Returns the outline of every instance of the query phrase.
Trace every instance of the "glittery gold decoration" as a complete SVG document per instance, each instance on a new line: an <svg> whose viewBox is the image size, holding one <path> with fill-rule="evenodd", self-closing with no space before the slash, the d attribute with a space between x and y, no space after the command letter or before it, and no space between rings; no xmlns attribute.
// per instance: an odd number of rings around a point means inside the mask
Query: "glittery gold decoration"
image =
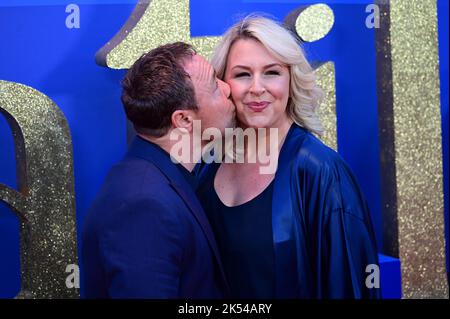
<svg viewBox="0 0 450 319"><path fill-rule="evenodd" d="M77 256L72 149L69 128L64 116L53 102L41 93L29 87L11 82L0 81L0 112L4 115L12 130L15 145L17 173L19 192L0 183L0 200L6 203L18 216L20 223L21 275L21 291L17 298L76 298L79 294L77 289L66 288L66 265L77 264Z"/></svg>
<svg viewBox="0 0 450 319"><path fill-rule="evenodd" d="M318 84L323 90L325 95L318 112L323 125L325 129L325 133L322 137L323 142L332 148L337 151L337 138L336 107L335 84L335 72L334 63L331 62L327 62L316 69L316 74L318 77Z"/></svg>
<svg viewBox="0 0 450 319"><path fill-rule="evenodd" d="M327 35L333 26L334 22L334 15L332 9L328 5L324 4L315 4L307 7L299 13L295 23L295 28L298 34L303 41L308 42L313 42L321 39Z"/></svg>
<svg viewBox="0 0 450 319"><path fill-rule="evenodd" d="M392 68L390 34L390 7L388 2L381 0L376 2L380 11L380 28L375 28L376 50L376 62L378 113L379 141L380 153L380 171L382 215L382 232L383 236L382 243L381 252L389 256L399 257L398 236L397 199L397 186L396 181L395 158L394 130Z"/></svg>
<svg viewBox="0 0 450 319"><path fill-rule="evenodd" d="M390 35L392 51L393 103L395 135L395 161L397 177L397 198L399 233L399 250L402 268L403 295L407 298L448 298L448 290L445 261L444 216L442 154L438 50L437 9L435 0L414 0L410 1L392 0L390 15L391 22Z"/></svg>
<svg viewBox="0 0 450 319"><path fill-rule="evenodd" d="M284 26L303 41L310 41L312 42L324 37L330 30L334 22L334 15L332 9L326 5L313 5L311 6L302 6L295 9L288 14L284 20ZM324 98L319 108L318 113L325 129L325 133L322 137L323 142L335 150L338 150L337 141L336 101L335 92L335 70L333 62L321 63L314 69L318 78L317 83L321 87L325 94ZM300 20L309 22L299 24ZM314 36L306 36L308 35L316 35Z"/></svg>
<svg viewBox="0 0 450 319"><path fill-rule="evenodd" d="M191 38L190 33L190 23L189 0L145 0L139 2L132 14L124 26L109 43L97 52L97 62L114 69L127 69L144 53L161 45L173 42L180 41L192 44L200 55L209 58L220 37L203 37Z"/></svg>

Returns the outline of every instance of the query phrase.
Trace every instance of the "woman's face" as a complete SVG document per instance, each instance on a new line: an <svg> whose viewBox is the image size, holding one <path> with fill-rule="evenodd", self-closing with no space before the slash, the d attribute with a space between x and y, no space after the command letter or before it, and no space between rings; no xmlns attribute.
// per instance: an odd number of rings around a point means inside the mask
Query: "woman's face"
<svg viewBox="0 0 450 319"><path fill-rule="evenodd" d="M230 50L228 57L224 80L230 85L231 92L231 96L236 106L237 118L240 126L244 127L263 128L280 128L286 125L289 121L286 109L289 97L290 79L289 69L279 60L272 55L262 44L255 40L251 39L240 39L233 44Z"/></svg>

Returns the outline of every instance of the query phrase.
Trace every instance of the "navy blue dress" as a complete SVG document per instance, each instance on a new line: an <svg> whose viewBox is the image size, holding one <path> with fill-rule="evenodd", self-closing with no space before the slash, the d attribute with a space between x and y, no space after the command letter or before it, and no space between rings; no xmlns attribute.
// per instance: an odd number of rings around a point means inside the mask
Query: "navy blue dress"
<svg viewBox="0 0 450 319"><path fill-rule="evenodd" d="M273 182L261 193L253 199L243 204L231 207L224 205L218 196L214 188L214 179L219 165L215 164L199 189L198 194L202 204L207 214L216 237L225 272L231 292L231 298L254 298L263 299L275 297L274 268L274 257L271 213Z"/></svg>

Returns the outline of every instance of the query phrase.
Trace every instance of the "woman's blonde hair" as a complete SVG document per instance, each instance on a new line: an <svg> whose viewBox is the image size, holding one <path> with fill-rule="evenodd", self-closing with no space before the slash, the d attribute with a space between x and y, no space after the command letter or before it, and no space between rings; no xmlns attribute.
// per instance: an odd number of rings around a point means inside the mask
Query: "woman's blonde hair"
<svg viewBox="0 0 450 319"><path fill-rule="evenodd" d="M226 65L229 51L235 42L240 39L253 39L259 42L273 55L289 67L290 77L290 96L287 108L288 115L299 125L316 134L322 135L324 130L318 115L316 112L323 94L322 90L316 85L316 76L313 69L307 60L303 51L294 35L289 31L276 22L268 18L257 15L250 15L234 25L226 32L214 51L211 63L215 69L219 78L223 79L225 75Z"/></svg>

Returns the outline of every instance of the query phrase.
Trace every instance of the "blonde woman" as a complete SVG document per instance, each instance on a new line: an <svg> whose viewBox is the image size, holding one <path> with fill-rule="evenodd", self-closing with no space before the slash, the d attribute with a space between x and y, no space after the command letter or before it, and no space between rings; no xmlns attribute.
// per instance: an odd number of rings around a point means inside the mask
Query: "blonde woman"
<svg viewBox="0 0 450 319"><path fill-rule="evenodd" d="M257 134L275 132L278 143L276 150L278 165L274 172L261 174L264 164L258 158L254 161L213 163L203 170L198 194L214 230L231 291L231 297L238 298L379 298L379 289L366 284L368 265L379 265L368 206L353 174L338 154L315 137L324 131L316 111L322 94L316 83L316 77L299 44L291 33L274 21L263 17L250 16L231 27L224 35L213 56L212 63L219 77L230 85L232 99L236 106L237 126L243 130L255 129ZM252 144L248 140L244 145L244 158L249 159ZM257 142L258 149L269 150L271 146ZM271 141L267 135L266 144Z"/></svg>

